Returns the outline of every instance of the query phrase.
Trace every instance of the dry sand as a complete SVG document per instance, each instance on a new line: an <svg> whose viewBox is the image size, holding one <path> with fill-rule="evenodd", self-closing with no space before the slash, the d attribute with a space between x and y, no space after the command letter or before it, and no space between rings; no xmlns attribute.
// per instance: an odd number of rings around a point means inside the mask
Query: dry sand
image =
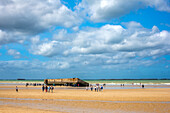
<svg viewBox="0 0 170 113"><path fill-rule="evenodd" d="M146 112L150 113L154 112L159 113L169 113L170 111L170 88L165 88L143 89L119 89L105 90L102 92L95 92L87 91L80 89L55 89L53 93L46 93L41 91L41 87L37 86L36 87L30 86L26 89L25 86L18 86L19 88L19 92L15 92L15 87L14 85L2 86L1 84L0 89L0 112L5 113L12 113L15 111L19 113L25 111L28 113L32 113L35 112L39 113L48 112L52 113L53 112L65 112L78 113L76 112L83 113L119 113L133 112L136 113L146 113ZM3 88L8 88L6 89L1 89Z"/></svg>

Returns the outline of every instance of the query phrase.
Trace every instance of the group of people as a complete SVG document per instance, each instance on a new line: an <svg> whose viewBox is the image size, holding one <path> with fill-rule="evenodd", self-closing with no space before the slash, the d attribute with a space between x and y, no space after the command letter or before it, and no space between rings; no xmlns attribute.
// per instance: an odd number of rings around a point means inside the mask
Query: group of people
<svg viewBox="0 0 170 113"><path fill-rule="evenodd" d="M49 92L53 93L54 87L52 86L46 86L48 85L44 86L43 84L42 89L43 93L45 90L45 92Z"/></svg>
<svg viewBox="0 0 170 113"><path fill-rule="evenodd" d="M95 93L96 92L101 91L103 91L103 86L98 86L98 85L93 87L91 84L90 89L92 92L94 88ZM86 87L86 90L88 90L88 87Z"/></svg>

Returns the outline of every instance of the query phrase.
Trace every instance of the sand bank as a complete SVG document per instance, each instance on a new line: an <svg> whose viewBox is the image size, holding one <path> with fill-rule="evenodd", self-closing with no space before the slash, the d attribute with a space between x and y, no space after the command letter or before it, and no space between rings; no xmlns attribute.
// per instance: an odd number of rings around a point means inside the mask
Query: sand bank
<svg viewBox="0 0 170 113"><path fill-rule="evenodd" d="M1 89L0 92L0 111L2 111L5 113L3 109L6 108L3 106L6 106L7 111L14 108L19 108L16 110L22 110L26 109L26 108L30 110L30 113L35 110L35 113L37 109L38 111L36 112L46 112L44 111L53 112L69 112L73 113L77 112L96 113L108 113L115 113L120 112L118 113L131 112L143 112L141 113L148 112L152 112L163 113L170 112L170 88L165 88L143 89L121 89L109 90L105 90L102 92L96 92L86 91L83 89L57 89L57 87L55 87L54 93L46 93L41 91L41 87L38 86L39 89L23 89L21 88L25 86L19 86L19 93L15 92L15 86L5 86L13 89L4 89L6 90Z"/></svg>

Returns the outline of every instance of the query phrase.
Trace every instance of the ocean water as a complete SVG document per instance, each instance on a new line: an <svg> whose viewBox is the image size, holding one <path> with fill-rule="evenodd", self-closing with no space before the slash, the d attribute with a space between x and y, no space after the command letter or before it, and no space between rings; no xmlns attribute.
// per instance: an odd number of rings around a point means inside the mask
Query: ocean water
<svg viewBox="0 0 170 113"><path fill-rule="evenodd" d="M170 80L112 80L108 79L107 81L107 79L103 80L99 79L90 79L92 80L88 79L89 80L85 79L81 79L91 84L96 83L122 83L129 84L136 83L140 83L155 84L170 84ZM36 80L32 79L34 80L28 79L30 80L10 80L0 79L0 82L21 82L19 83L26 82L30 82L35 83L42 82L43 84L44 80L45 79L40 79Z"/></svg>
<svg viewBox="0 0 170 113"><path fill-rule="evenodd" d="M125 83L129 84L136 83L147 83L150 84L148 83L155 84L160 84L164 83L167 84L165 83L169 84L170 82L170 80L84 80L87 82L92 84L93 83Z"/></svg>

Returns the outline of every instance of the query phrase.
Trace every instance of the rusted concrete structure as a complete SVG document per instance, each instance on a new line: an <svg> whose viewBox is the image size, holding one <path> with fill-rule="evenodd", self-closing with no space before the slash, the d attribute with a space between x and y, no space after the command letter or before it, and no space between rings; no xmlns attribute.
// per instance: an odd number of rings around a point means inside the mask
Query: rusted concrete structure
<svg viewBox="0 0 170 113"><path fill-rule="evenodd" d="M60 85L71 86L89 86L89 83L86 82L78 78L66 78L62 79L45 79L44 82L46 85L59 85L62 86Z"/></svg>

